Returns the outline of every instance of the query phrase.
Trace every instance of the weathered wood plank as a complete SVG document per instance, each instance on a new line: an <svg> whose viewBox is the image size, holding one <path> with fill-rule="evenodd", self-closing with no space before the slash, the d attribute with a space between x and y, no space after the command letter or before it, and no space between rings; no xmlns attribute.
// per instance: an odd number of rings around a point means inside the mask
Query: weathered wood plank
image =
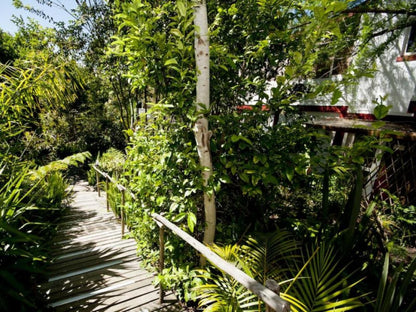
<svg viewBox="0 0 416 312"><path fill-rule="evenodd" d="M77 269L81 267L87 268L96 265L100 263L104 263L111 260L118 260L122 261L125 259L136 258L136 246L129 246L122 248L109 248L100 253L85 254L75 259L68 261L52 264L49 268L51 275L57 275L63 272L70 272Z"/></svg>
<svg viewBox="0 0 416 312"><path fill-rule="evenodd" d="M90 192L84 184L77 184L74 188L75 192L74 201L61 223L57 225L59 233L51 243L51 253L55 258L48 268L49 274L49 280L38 287L40 291L48 301L49 307L57 311L154 311L165 308L169 311L182 311L173 294L167 297L168 301L162 305L158 304L159 291L152 285L154 275L142 269L136 255L136 245L133 239L120 239L120 223L111 213L106 211L106 205L103 200L97 197L97 193Z"/></svg>
<svg viewBox="0 0 416 312"><path fill-rule="evenodd" d="M135 283L143 282L150 285L154 278L154 277L147 272L134 268L130 267L125 269L113 270L108 270L94 273L93 275L87 274L82 275L67 281L58 287L55 285L49 289L48 298L51 302L55 302L73 297L102 288L109 287L112 285L128 280L135 281Z"/></svg>
<svg viewBox="0 0 416 312"><path fill-rule="evenodd" d="M98 241L105 239L107 237L109 237L113 239L117 239L118 238L114 237L116 233L119 233L119 228L117 227L108 227L110 228L99 230L95 230L94 232L86 234L82 236L75 235L63 235L59 236L54 240L52 241L57 245L66 245L66 246L70 243L74 244L81 243L85 241L92 242L90 243L95 243Z"/></svg>
<svg viewBox="0 0 416 312"><path fill-rule="evenodd" d="M129 281L133 282L122 287L118 288L89 297L77 302L77 306L78 306L87 311L110 311L115 306L117 311L123 311L126 307L133 308L137 308L144 304L132 301L138 298L143 298L144 302L147 302L150 293L155 293L152 297L158 296L155 287L151 284L152 278L141 283L139 282L135 283L130 279ZM57 310L66 311L70 311L74 310L74 305L67 305Z"/></svg>
<svg viewBox="0 0 416 312"><path fill-rule="evenodd" d="M112 241L108 242L105 242L96 246L89 248L82 248L76 251L72 251L62 254L61 255L56 257L53 262L55 264L71 260L73 258L77 258L81 257L86 254L92 255L95 254L100 254L104 252L109 248L113 246ZM132 246L136 247L134 241L132 240L121 240L120 242L119 240L117 247L121 249L128 246Z"/></svg>

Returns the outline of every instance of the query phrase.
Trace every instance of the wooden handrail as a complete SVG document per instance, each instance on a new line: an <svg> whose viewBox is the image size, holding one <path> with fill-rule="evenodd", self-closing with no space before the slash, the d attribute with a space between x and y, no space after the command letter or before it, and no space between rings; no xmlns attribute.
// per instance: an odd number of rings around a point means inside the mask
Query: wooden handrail
<svg viewBox="0 0 416 312"><path fill-rule="evenodd" d="M111 183L115 184L118 189L120 192L124 190L124 191L128 191L129 195L135 200L136 198L134 194L132 192L122 185L118 183L117 182L117 181L112 178L109 174L104 172L99 169L94 165L93 164L93 169L100 174L108 179Z"/></svg>
<svg viewBox="0 0 416 312"><path fill-rule="evenodd" d="M219 256L210 249L159 214L154 213L150 215L160 228L160 240L161 256L159 266L159 270L162 271L164 267L163 259L164 257L164 241L163 237L164 227L168 228L175 234L199 252L215 266L232 277L246 288L259 297L267 306L268 310L272 309L273 311L280 312L290 312L290 304L284 300L275 292L258 282L236 267ZM122 194L124 203L124 194L126 190L129 192L133 199L135 199L134 194L126 188L119 184L106 173L101 171L94 165L92 166L94 170L116 185L118 189ZM163 302L163 290L160 288L160 301ZM124 234L124 228L122 230Z"/></svg>
<svg viewBox="0 0 416 312"><path fill-rule="evenodd" d="M116 185L117 189L121 192L122 200L120 211L121 225L121 236L123 237L125 233L125 220L123 207L125 204L125 192L127 189L122 185L117 183L108 173L104 172L99 169L94 165L93 164L92 168L96 171L97 185L98 196L100 196L99 180L99 174L106 178L106 201L107 211L109 210L109 206L108 199L109 201L108 193L108 189L109 185L108 182L109 181ZM130 192L130 193L134 199L135 199L134 195Z"/></svg>
<svg viewBox="0 0 416 312"><path fill-rule="evenodd" d="M215 266L232 277L249 290L255 294L276 312L283 312L290 311L290 305L273 291L267 288L230 263L224 260L210 249L172 223L162 216L156 213L151 214L152 218L162 224L198 251Z"/></svg>
<svg viewBox="0 0 416 312"><path fill-rule="evenodd" d="M115 183L115 181L106 173L100 170L94 165L92 166L94 170L103 176L107 178L112 182Z"/></svg>

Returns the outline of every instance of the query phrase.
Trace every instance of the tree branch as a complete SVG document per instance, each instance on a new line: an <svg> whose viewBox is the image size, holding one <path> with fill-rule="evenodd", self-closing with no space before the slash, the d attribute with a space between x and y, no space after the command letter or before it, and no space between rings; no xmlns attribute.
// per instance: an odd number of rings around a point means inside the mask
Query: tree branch
<svg viewBox="0 0 416 312"><path fill-rule="evenodd" d="M364 8L358 7L356 8L348 9L343 11L343 13L362 13L387 14L395 14L412 16L416 16L416 11L410 11L406 9L397 9L379 8L381 9L375 8Z"/></svg>
<svg viewBox="0 0 416 312"><path fill-rule="evenodd" d="M399 30L409 27L413 25L415 25L416 22L414 21L408 21L407 23L399 24L394 27L381 30L381 31L373 33L371 36L371 38L374 38L383 35L387 33L390 33Z"/></svg>

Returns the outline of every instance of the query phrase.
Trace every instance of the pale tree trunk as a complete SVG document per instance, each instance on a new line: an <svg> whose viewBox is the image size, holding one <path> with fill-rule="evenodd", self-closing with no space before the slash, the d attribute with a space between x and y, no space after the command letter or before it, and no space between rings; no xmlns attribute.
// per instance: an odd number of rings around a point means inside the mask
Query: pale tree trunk
<svg viewBox="0 0 416 312"><path fill-rule="evenodd" d="M209 39L208 30L207 9L205 0L197 0L194 7L194 22L196 30L195 35L195 50L197 77L196 95L197 111L209 110L210 100L210 79L209 64L210 60L209 51ZM202 176L203 176L204 187L208 187L208 182L212 174L212 162L210 146L211 131L208 130L208 119L201 113L195 125L194 131L200 163L203 168ZM204 192L204 201L205 225L203 243L210 245L214 242L216 223L216 215L215 196L213 192L210 193Z"/></svg>

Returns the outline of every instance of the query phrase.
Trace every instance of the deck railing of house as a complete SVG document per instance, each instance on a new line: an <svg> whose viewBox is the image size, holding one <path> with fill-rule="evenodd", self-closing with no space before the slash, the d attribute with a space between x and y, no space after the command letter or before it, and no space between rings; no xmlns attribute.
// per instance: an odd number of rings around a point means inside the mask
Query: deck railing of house
<svg viewBox="0 0 416 312"><path fill-rule="evenodd" d="M267 287L258 282L236 267L223 259L200 242L188 234L159 214L154 213L150 215L159 227L159 246L160 250L159 261L159 272L162 272L164 268L164 256L165 252L164 243L164 230L167 228L183 240L197 251L219 269L229 275L250 291L258 296L266 305L266 311L287 312L291 311L289 303L282 299L279 295L279 288L277 282L269 279L266 283ZM107 211L109 211L109 183L113 183L121 193L121 205L120 209L121 227L121 234L124 235L125 222L124 209L126 191L130 194L132 199L135 200L135 195L122 185L118 184L108 173L102 171L95 166L92 166L96 173L96 181L98 196L101 196L100 183L100 175L105 178L106 190L106 199ZM163 302L164 292L160 285L160 301Z"/></svg>

